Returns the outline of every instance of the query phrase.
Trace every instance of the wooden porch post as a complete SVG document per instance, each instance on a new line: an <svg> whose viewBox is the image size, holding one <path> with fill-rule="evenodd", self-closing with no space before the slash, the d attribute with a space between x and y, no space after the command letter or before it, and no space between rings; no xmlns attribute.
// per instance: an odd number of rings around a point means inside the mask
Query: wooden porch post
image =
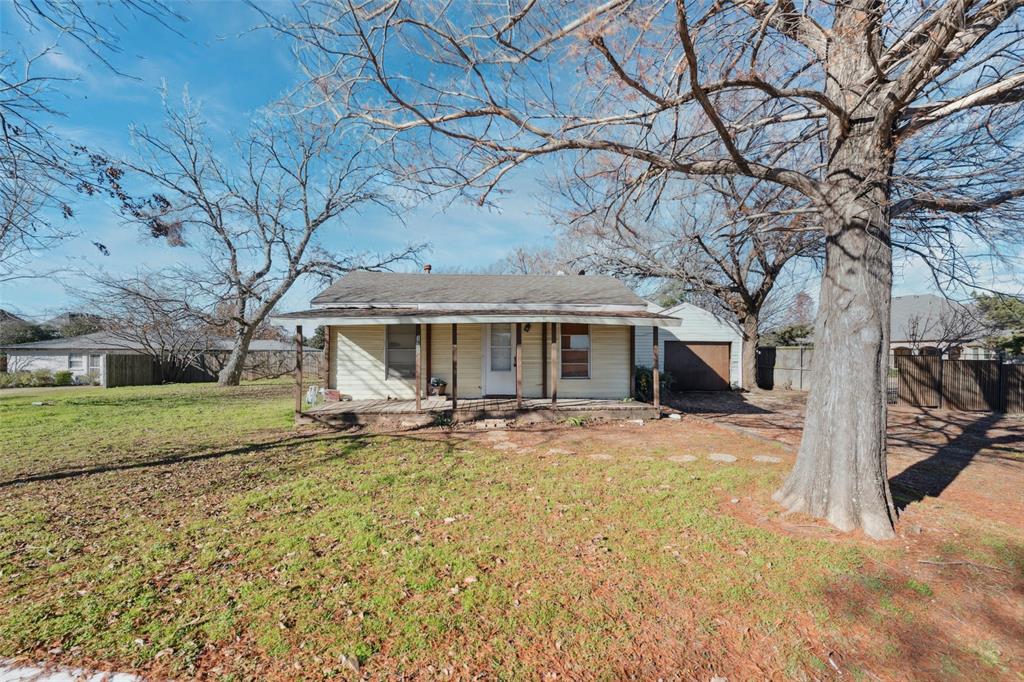
<svg viewBox="0 0 1024 682"><path fill-rule="evenodd" d="M541 323L542 339L541 338L542 373L542 398L548 397L548 354L547 341L548 323Z"/></svg>
<svg viewBox="0 0 1024 682"><path fill-rule="evenodd" d="M516 336L515 341L515 385L517 409L522 409L522 324L517 322L515 332Z"/></svg>
<svg viewBox="0 0 1024 682"><path fill-rule="evenodd" d="M426 365L425 378L424 376L425 382L424 388L427 396L429 397L429 382L432 376L432 325L428 323L425 326L425 334L426 334L424 351L426 356L425 365Z"/></svg>
<svg viewBox="0 0 1024 682"><path fill-rule="evenodd" d="M551 381L551 401L553 406L557 405L558 378L560 363L559 339L560 335L560 323L552 323L552 335L550 345L551 350L550 355Z"/></svg>
<svg viewBox="0 0 1024 682"><path fill-rule="evenodd" d="M324 389L330 389L331 363L331 326L324 326L324 347L321 356L321 378Z"/></svg>
<svg viewBox="0 0 1024 682"><path fill-rule="evenodd" d="M659 328L653 325L652 330L653 345L652 350L653 354L652 381L653 403L655 408L659 410L660 416L660 381L659 358Z"/></svg>
<svg viewBox="0 0 1024 682"><path fill-rule="evenodd" d="M421 325L416 323L415 330L415 393L416 411L421 413L422 407L421 401L422 389L422 370L421 366L422 362L421 343Z"/></svg>
<svg viewBox="0 0 1024 682"><path fill-rule="evenodd" d="M630 324L629 331L629 386L628 395L630 399L635 399L635 373L636 327Z"/></svg>
<svg viewBox="0 0 1024 682"><path fill-rule="evenodd" d="M452 364L451 371L452 369L452 409L453 413L452 417L454 422L455 414L457 407L457 324L452 323L451 327L452 347L452 356L451 360Z"/></svg>
<svg viewBox="0 0 1024 682"><path fill-rule="evenodd" d="M295 382L295 416L298 417L302 415L303 385L303 329L302 325L296 325L295 331L296 353Z"/></svg>

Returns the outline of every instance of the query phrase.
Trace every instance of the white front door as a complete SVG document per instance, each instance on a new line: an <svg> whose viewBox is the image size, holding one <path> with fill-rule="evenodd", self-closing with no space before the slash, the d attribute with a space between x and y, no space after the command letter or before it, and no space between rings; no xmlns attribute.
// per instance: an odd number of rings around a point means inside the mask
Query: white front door
<svg viewBox="0 0 1024 682"><path fill-rule="evenodd" d="M489 324L485 341L485 393L489 395L515 395L514 338L514 324L506 324Z"/></svg>

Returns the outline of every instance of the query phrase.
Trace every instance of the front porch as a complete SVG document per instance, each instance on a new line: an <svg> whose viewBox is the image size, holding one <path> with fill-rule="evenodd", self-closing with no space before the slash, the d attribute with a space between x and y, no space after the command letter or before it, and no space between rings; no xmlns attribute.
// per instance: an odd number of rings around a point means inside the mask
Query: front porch
<svg viewBox="0 0 1024 682"><path fill-rule="evenodd" d="M313 381L333 402L306 408L302 361L296 357L295 417L301 423L349 424L390 423L401 427L489 419L547 422L585 415L594 419L653 419L659 416L658 328L678 321L645 311L607 311L593 316L574 311L522 311L510 312L402 310L389 314L374 309L310 310L281 317L295 325L297 349L304 323L326 327L323 372ZM653 333L652 404L634 401L636 326L649 326ZM431 396L438 390L446 397Z"/></svg>
<svg viewBox="0 0 1024 682"><path fill-rule="evenodd" d="M593 399L563 399L554 404L550 399L525 398L518 401L514 398L460 399L454 409L452 401L442 397L428 397L420 400L418 406L416 400L352 400L332 402L306 409L300 418L303 422L336 425L393 425L407 428L434 424L439 415L449 414L454 422L465 422L483 419L518 420L528 422L557 422L572 417L581 417L598 420L621 419L656 419L660 410L652 404L634 401Z"/></svg>

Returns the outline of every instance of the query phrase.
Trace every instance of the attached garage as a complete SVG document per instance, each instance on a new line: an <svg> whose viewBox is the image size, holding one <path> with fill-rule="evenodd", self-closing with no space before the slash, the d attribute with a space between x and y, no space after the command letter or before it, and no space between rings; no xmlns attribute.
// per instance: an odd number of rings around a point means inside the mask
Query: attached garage
<svg viewBox="0 0 1024 682"><path fill-rule="evenodd" d="M711 391L729 390L742 385L742 335L737 326L707 311L688 303L682 303L666 310L650 303L649 311L680 318L682 324L678 327L661 329L659 333L659 364L661 370L674 376L674 390ZM635 362L639 366L651 367L653 360L651 333L649 329L637 328Z"/></svg>

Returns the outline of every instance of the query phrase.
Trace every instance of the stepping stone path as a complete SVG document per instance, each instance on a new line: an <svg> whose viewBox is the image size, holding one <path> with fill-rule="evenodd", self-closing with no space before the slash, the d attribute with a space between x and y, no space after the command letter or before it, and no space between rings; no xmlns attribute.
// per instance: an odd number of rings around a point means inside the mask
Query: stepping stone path
<svg viewBox="0 0 1024 682"><path fill-rule="evenodd" d="M589 458L595 460L609 461L615 459L612 455L604 453L595 453L589 455Z"/></svg>
<svg viewBox="0 0 1024 682"><path fill-rule="evenodd" d="M516 450L520 448L515 442L509 441L503 441L495 438L496 442L491 446L495 449L501 451L507 451Z"/></svg>
<svg viewBox="0 0 1024 682"><path fill-rule="evenodd" d="M725 463L729 463L736 462L737 458L733 455L722 453L712 453L708 455L708 459L712 461Z"/></svg>
<svg viewBox="0 0 1024 682"><path fill-rule="evenodd" d="M781 463L782 459L779 457L764 455L758 455L753 457L753 461L760 463L765 463L774 464Z"/></svg>
<svg viewBox="0 0 1024 682"><path fill-rule="evenodd" d="M549 455L570 455L574 454L572 451L561 448L550 448L546 454Z"/></svg>
<svg viewBox="0 0 1024 682"><path fill-rule="evenodd" d="M673 462L680 463L689 463L697 461L697 457L692 455L673 455L668 457L668 460Z"/></svg>

